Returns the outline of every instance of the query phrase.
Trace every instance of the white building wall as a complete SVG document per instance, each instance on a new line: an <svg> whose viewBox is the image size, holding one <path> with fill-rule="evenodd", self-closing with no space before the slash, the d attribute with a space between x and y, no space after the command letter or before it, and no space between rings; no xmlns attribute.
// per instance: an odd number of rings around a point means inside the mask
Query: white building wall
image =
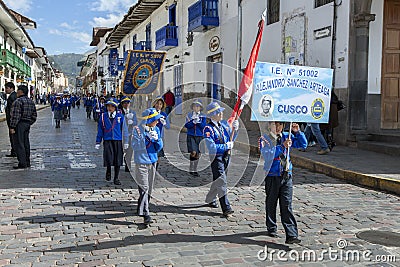
<svg viewBox="0 0 400 267"><path fill-rule="evenodd" d="M381 94L382 57L383 51L383 31L384 9L384 0L372 0L371 14L376 14L375 21L370 22L370 34L369 45L370 49L369 58L369 66L368 89L368 94Z"/></svg>

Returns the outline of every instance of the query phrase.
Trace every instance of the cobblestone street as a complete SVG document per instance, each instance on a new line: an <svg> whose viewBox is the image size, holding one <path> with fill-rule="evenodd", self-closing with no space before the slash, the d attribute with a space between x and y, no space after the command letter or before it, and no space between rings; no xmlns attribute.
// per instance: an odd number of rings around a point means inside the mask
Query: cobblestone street
<svg viewBox="0 0 400 267"><path fill-rule="evenodd" d="M358 238L355 234L364 230L376 230L400 232L400 197L359 187L322 175L299 169L294 170L294 209L302 241L300 245L286 245L282 225L278 223L280 238L274 239L266 236L263 178L264 174L257 159L248 158L246 154L235 150L228 175L231 186L229 197L235 213L228 219L222 218L220 210L203 206L211 176L206 157L202 158L200 165L203 169L199 178L194 178L185 172L188 162L173 145L179 135L171 129L166 135L166 158L161 161L151 208L154 223L147 228L142 225L143 218L136 216L136 203L138 194L135 183L129 173L121 173L122 186L116 186L105 180L105 170L102 166L102 152L95 150L96 123L86 119L84 109L72 110L71 121L62 122L60 130L52 126L50 108L38 112L38 121L31 130L32 168L25 170L11 170L16 161L5 157L9 148L6 123L0 123L0 201L0 266L201 266L227 265L238 266L270 266L274 265L293 266L400 266L400 248L373 244ZM286 252L310 250L321 252L330 248L338 250L338 240L345 242L345 250L370 251L372 261L377 256L395 256L398 262L356 261L335 260L322 253L323 261L287 261L276 258L278 249ZM272 261L259 259L266 245L269 252L275 251ZM185 148L184 142L180 142L181 147Z"/></svg>

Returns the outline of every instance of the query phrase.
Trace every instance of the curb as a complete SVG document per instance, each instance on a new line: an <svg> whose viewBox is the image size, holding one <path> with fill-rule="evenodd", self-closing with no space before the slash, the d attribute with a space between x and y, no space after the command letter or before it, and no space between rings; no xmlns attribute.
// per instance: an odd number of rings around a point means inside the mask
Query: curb
<svg viewBox="0 0 400 267"><path fill-rule="evenodd" d="M38 111L42 110L51 106L47 105L46 106L42 106L37 108L37 112ZM6 121L6 117L5 116L1 116L3 117L0 117L0 122L2 122Z"/></svg>
<svg viewBox="0 0 400 267"><path fill-rule="evenodd" d="M373 189L389 192L400 196L400 181L395 179L380 177L375 176L361 173L349 170L342 169L331 165L295 155L292 155L291 158L294 166L309 170L313 172L324 174L337 179L344 180L350 183L364 186ZM249 153L253 156L259 156L260 154L258 147L244 143L236 141L234 147L245 153ZM171 128L182 132L186 132L186 128L181 128L171 124Z"/></svg>

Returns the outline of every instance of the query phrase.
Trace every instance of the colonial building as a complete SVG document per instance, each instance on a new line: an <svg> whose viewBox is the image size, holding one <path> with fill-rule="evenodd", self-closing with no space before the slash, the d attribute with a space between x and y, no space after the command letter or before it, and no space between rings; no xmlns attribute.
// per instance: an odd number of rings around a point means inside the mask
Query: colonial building
<svg viewBox="0 0 400 267"><path fill-rule="evenodd" d="M294 64L328 68L334 68L334 89L339 98L347 104L347 109L340 112L340 126L336 133L341 143L358 141L372 135L378 136L388 134L394 136L400 135L400 10L400 2L393 0L303 0L291 1L269 0L264 1L250 0L231 1L227 0L139 0L137 4L131 7L122 21L103 37L107 46L102 48L101 55L106 55L115 48L119 58L124 59L127 50L158 50L167 51L160 89L153 94L163 94L168 87L174 91L178 104L186 99L196 96L204 96L223 101L231 106L235 101L235 95L240 79L240 73L246 65L257 31L257 24L264 9L267 8L268 14L261 48L258 60L277 63ZM136 103L142 108L148 105L148 100L155 96L138 95ZM112 76L119 86L122 76L122 71ZM250 114L248 108L242 116L248 124ZM178 107L173 116L180 116L184 111Z"/></svg>
<svg viewBox="0 0 400 267"><path fill-rule="evenodd" d="M26 84L33 91L37 91L40 93L51 91L53 85L54 71L47 58L46 52L43 48L35 46L27 31L27 30L36 29L36 22L15 11L11 10L0 0L0 77L0 85L3 89L5 83L10 81L16 84Z"/></svg>

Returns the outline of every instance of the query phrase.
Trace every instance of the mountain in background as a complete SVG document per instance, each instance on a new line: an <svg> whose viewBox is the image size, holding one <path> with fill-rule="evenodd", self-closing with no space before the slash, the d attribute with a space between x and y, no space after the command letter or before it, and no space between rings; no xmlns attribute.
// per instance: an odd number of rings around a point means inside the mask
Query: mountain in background
<svg viewBox="0 0 400 267"><path fill-rule="evenodd" d="M79 54L69 53L66 53L58 55L53 55L49 56L49 60L51 64L53 64L54 68L61 71L62 72L69 78L69 84L73 86L75 86L75 79L79 74L81 69L82 68L77 66L77 62L81 60L84 56L85 55Z"/></svg>

